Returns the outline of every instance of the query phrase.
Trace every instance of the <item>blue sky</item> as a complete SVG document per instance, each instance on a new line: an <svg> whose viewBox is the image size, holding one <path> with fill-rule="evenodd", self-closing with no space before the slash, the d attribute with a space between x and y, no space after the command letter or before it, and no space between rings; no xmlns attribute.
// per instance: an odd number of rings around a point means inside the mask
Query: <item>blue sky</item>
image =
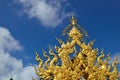
<svg viewBox="0 0 120 80"><path fill-rule="evenodd" d="M43 48L48 51L48 45L54 46L54 45L58 44L56 40L56 37L60 38L62 37L61 35L64 28L70 23L69 20L71 15L74 14L77 19L79 24L84 27L84 28L88 33L89 36L88 40L92 40L96 39L95 45L96 49L98 47L100 51L103 47L106 53L111 52L111 56L113 56L117 54L120 55L120 4L120 0L74 0L76 1L70 0L52 0L54 1L46 0L0 0L0 39L1 37L0 44L0 50L4 52L0 54L3 56L9 55L8 60L15 60L16 65L19 63L21 64L19 69L15 68L19 66L11 66L15 63L8 64L8 62L2 63L7 59L3 59L2 58L3 62L0 62L0 65L5 65L1 67L4 69L7 67L8 69L7 71L3 76L0 70L0 76L2 76L2 79L0 79L1 80L8 80L6 79L12 75L16 77L16 78L19 76L21 79L26 80L30 79L30 77L25 78L21 78L20 76L21 76L24 71L32 76L34 76L34 72L30 73L25 71L28 70L34 71L30 64L36 64L35 57L35 50L37 50L40 55L41 51L42 47ZM14 75L17 71L21 73L21 74L15 75ZM5 79L4 75L8 75L9 76ZM13 70L9 70L10 66ZM3 45L3 41L5 40L4 44ZM11 46L5 46L8 44L9 45ZM7 37L7 41L5 37ZM22 70L21 72L18 70ZM11 48L9 47L14 46Z"/></svg>

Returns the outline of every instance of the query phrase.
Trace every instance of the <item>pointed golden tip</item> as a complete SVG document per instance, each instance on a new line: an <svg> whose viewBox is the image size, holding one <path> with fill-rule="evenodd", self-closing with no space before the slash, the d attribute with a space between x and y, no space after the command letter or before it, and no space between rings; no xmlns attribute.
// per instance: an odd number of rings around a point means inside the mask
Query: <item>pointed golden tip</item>
<svg viewBox="0 0 120 80"><path fill-rule="evenodd" d="M33 78L32 76L32 80L36 80Z"/></svg>
<svg viewBox="0 0 120 80"><path fill-rule="evenodd" d="M118 55L116 55L115 58L116 61L118 61Z"/></svg>
<svg viewBox="0 0 120 80"><path fill-rule="evenodd" d="M38 53L35 49L35 55L38 56Z"/></svg>
<svg viewBox="0 0 120 80"><path fill-rule="evenodd" d="M71 18L71 23L72 25L76 25L76 20L73 14Z"/></svg>

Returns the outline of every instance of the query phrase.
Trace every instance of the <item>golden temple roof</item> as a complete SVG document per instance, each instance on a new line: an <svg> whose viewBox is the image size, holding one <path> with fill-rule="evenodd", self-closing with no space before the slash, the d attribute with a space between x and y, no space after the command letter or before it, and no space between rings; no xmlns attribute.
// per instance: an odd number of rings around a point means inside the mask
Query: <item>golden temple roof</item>
<svg viewBox="0 0 120 80"><path fill-rule="evenodd" d="M41 78L45 80L116 80L120 79L120 74L118 71L117 67L118 63L118 59L116 57L114 61L110 65L110 60L111 58L109 53L105 59L105 54L103 49L101 52L102 53L99 53L98 48L93 48L94 41L90 41L89 43L83 42L81 40L84 36L84 34L75 26L79 25L76 23L76 20L73 15L71 19L71 24L72 28L69 30L67 34L70 40L65 42L60 39L57 39L60 44L60 46L55 46L55 53L51 47L49 47L49 51L47 54L47 52L43 50L43 54L45 58L47 58L48 59L44 62L40 57L36 51L36 61L38 61L38 68L35 68L35 71L37 75ZM71 53L72 55L76 55L72 58L70 58ZM49 53L52 57L49 57L48 54ZM58 63L61 62L61 64Z"/></svg>

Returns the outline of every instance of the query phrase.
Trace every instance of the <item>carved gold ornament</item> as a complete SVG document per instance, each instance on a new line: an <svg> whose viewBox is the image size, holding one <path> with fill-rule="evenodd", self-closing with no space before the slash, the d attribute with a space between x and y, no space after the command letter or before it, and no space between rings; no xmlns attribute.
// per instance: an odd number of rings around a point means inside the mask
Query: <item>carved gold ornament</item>
<svg viewBox="0 0 120 80"><path fill-rule="evenodd" d="M44 57L48 59L44 62L39 56L37 52L36 53L36 61L38 61L39 62L38 67L39 68L35 68L36 75L37 74L41 79L46 80L116 80L120 79L120 73L119 73L117 68L118 62L118 58L116 57L114 61L110 64L110 54L107 54L107 58L105 58L104 50L101 51L99 55L98 48L94 49L93 48L94 41L87 43L83 40L86 35L87 37L87 32L79 25L75 22L78 20L76 20L73 15L71 19L71 23L66 29L65 27L64 32L63 30L64 35L68 35L68 40L67 42L63 42L61 39L57 39L60 44L60 47L56 46L54 51L50 46L49 49L49 55L53 56L51 57L49 57L46 51L42 50L43 52ZM61 63L61 64L59 63L60 61Z"/></svg>

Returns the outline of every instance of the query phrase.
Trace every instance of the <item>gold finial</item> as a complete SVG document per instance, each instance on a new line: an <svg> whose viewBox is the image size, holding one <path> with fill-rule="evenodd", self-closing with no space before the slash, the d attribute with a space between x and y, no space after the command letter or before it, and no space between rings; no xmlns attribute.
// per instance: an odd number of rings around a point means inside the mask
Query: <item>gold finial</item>
<svg viewBox="0 0 120 80"><path fill-rule="evenodd" d="M72 25L76 25L76 21L77 21L74 16L73 14L71 18L71 23Z"/></svg>

